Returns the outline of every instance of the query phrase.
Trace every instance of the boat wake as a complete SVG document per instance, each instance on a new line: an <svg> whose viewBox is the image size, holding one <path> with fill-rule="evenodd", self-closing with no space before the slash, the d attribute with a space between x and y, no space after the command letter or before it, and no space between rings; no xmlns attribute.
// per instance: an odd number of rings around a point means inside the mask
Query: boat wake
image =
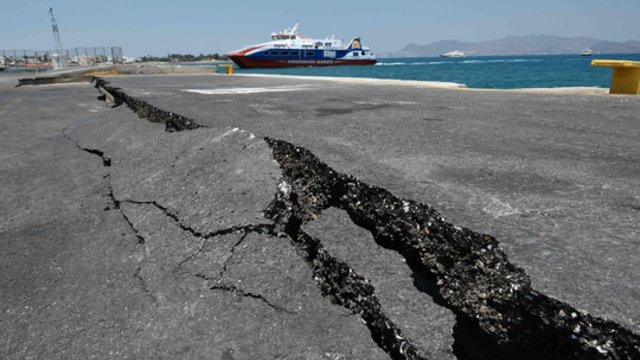
<svg viewBox="0 0 640 360"><path fill-rule="evenodd" d="M384 63L378 63L374 65L376 66L409 66L430 65L435 65L449 63L451 62L441 61L432 61L430 62L413 62L415 63L408 62L404 62Z"/></svg>

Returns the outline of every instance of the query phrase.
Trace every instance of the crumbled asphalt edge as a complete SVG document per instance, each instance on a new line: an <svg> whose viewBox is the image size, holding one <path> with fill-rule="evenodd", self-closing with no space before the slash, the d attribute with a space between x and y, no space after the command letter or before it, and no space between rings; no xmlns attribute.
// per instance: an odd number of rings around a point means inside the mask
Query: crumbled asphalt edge
<svg viewBox="0 0 640 360"><path fill-rule="evenodd" d="M174 113L165 111L153 106L146 102L128 95L119 89L109 86L105 80L98 77L93 77L92 81L94 85L102 94L98 99L109 103L114 107L125 104L135 113L141 118L156 123L165 123L165 131L170 132L177 132L205 127L199 124L194 120Z"/></svg>
<svg viewBox="0 0 640 360"><path fill-rule="evenodd" d="M279 140L265 138L282 170L285 181L280 187L289 196L281 200L280 210L268 213L295 241L312 250L311 261L320 256L314 242L299 231L300 224L316 219L322 211L330 207L335 207L346 211L354 223L370 231L378 244L401 254L414 272L430 280L435 293L427 291L437 302L453 311L457 317L455 355L460 358L531 359L640 359L640 336L611 321L595 317L575 309L568 304L551 298L532 289L529 277L524 270L510 263L494 237L451 225L435 210L428 205L398 198L385 189L368 185L351 176L340 174L319 160L307 150ZM464 343L469 337L477 339L475 343Z"/></svg>
<svg viewBox="0 0 640 360"><path fill-rule="evenodd" d="M37 86L38 85L45 85L62 83L85 82L91 82L94 76L84 75L76 75L78 74L68 75L62 74L55 76L48 76L29 78L24 78L18 79L18 84L14 87L19 87L27 85Z"/></svg>

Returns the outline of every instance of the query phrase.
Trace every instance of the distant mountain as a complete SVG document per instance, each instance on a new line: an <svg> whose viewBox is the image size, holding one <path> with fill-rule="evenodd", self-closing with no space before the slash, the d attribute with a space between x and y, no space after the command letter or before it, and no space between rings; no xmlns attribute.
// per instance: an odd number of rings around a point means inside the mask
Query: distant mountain
<svg viewBox="0 0 640 360"><path fill-rule="evenodd" d="M594 54L603 53L640 53L640 41L614 42L584 37L569 38L556 36L542 35L531 35L527 36L508 36L498 39L481 42L464 42L449 40L438 41L427 45L407 44L397 55L406 57L423 56L437 56L443 53L458 50L462 51L467 55L530 55L539 54L543 55L560 54L576 54L586 48L591 48Z"/></svg>

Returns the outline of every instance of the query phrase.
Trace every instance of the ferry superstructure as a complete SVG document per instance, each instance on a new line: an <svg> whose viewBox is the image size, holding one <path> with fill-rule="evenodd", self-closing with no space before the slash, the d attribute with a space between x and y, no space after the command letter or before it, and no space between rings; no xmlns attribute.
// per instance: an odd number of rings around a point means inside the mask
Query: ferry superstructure
<svg viewBox="0 0 640 360"><path fill-rule="evenodd" d="M587 48L583 49L580 53L581 56L592 56L593 53L591 49Z"/></svg>
<svg viewBox="0 0 640 360"><path fill-rule="evenodd" d="M453 51L441 54L441 57L450 58L458 58L465 57L465 56L464 52L457 50L455 50Z"/></svg>
<svg viewBox="0 0 640 360"><path fill-rule="evenodd" d="M313 39L298 33L299 27L297 23L293 28L271 34L271 41L249 47L227 54L230 59L241 68L274 67L326 66L347 65L374 65L377 61L375 56L369 47L362 46L360 38L356 37L349 42L346 47L342 40L334 38Z"/></svg>

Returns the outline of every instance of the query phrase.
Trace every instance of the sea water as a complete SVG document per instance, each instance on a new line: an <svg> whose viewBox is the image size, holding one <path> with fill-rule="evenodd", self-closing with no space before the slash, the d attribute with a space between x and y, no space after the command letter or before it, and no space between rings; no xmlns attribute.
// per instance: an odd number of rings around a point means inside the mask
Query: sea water
<svg viewBox="0 0 640 360"><path fill-rule="evenodd" d="M575 87L597 87L608 88L611 76L611 68L591 67L592 59L618 59L640 61L640 54L628 55L630 54L616 55L607 54L588 57L576 55L520 56L486 56L455 58L384 58L378 60L378 64L371 66L300 67L294 68L262 69L238 69L238 73L251 73L316 76L353 77L410 80L439 81L461 83L471 88L492 88L497 89Z"/></svg>

